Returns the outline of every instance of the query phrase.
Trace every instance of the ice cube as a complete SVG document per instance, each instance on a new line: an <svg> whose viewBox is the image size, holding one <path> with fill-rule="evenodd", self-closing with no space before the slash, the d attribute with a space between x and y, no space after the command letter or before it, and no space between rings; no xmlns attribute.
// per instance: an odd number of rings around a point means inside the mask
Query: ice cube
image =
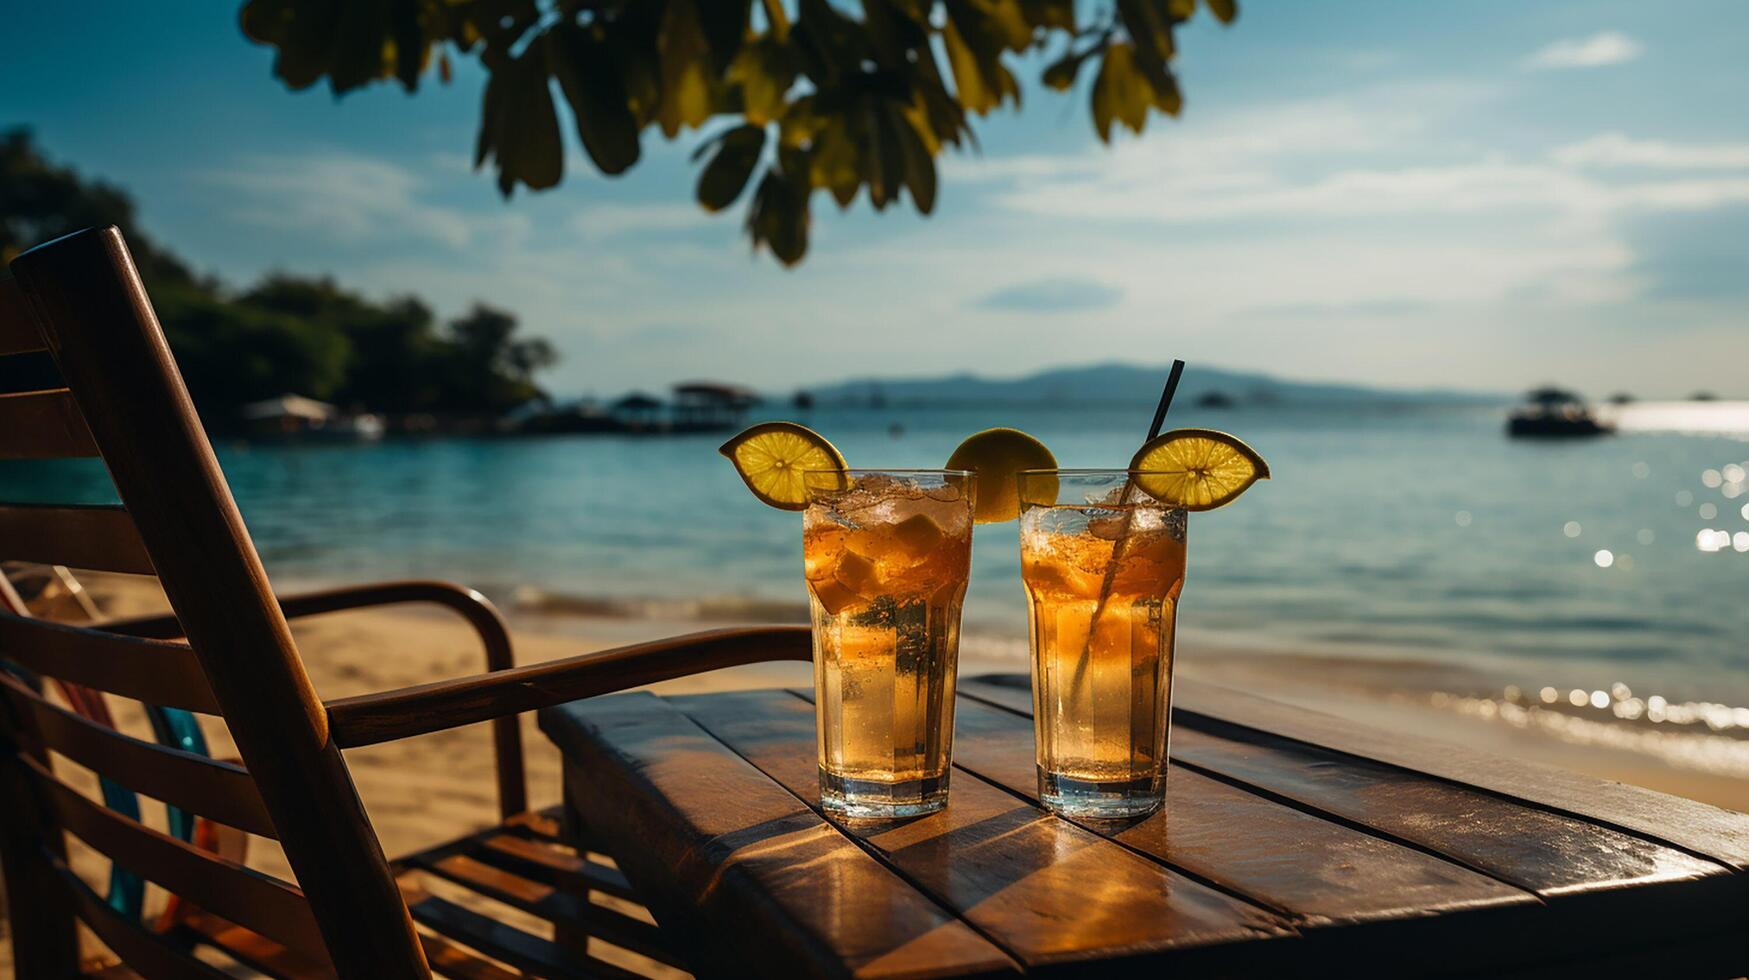
<svg viewBox="0 0 1749 980"><path fill-rule="evenodd" d="M945 536L940 526L926 514L918 513L907 518L893 526L890 533L895 541L913 558L922 557L940 546Z"/></svg>
<svg viewBox="0 0 1749 980"><path fill-rule="evenodd" d="M1103 540L1114 541L1120 539L1134 529L1129 515L1112 514L1093 518L1087 522L1088 533Z"/></svg>
<svg viewBox="0 0 1749 980"><path fill-rule="evenodd" d="M1083 496L1088 505L1096 507L1110 507L1123 505L1125 495L1125 486L1118 486L1101 493L1089 492Z"/></svg>
<svg viewBox="0 0 1749 980"><path fill-rule="evenodd" d="M924 495L935 501L946 503L952 503L963 499L964 494L959 486L954 484L947 484L940 486L930 487L923 490Z"/></svg>
<svg viewBox="0 0 1749 980"><path fill-rule="evenodd" d="M862 599L858 593L845 587L833 578L810 580L808 584L815 597L828 614L836 616Z"/></svg>
<svg viewBox="0 0 1749 980"><path fill-rule="evenodd" d="M1143 532L1155 532L1164 528L1170 512L1158 507L1145 506L1136 508L1132 511L1133 517L1132 526L1133 530Z"/></svg>
<svg viewBox="0 0 1749 980"><path fill-rule="evenodd" d="M839 562L834 577L839 584L855 593L863 593L875 584L878 576L876 563L871 559L858 554L853 551L846 551Z"/></svg>

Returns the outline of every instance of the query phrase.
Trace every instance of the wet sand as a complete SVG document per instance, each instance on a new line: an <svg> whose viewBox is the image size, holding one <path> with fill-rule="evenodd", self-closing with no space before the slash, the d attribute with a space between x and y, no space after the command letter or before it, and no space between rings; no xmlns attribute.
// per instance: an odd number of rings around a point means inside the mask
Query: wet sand
<svg viewBox="0 0 1749 980"><path fill-rule="evenodd" d="M1740 810L1749 810L1749 780L1679 768L1647 754L1568 742L1440 708L1431 692L1474 690L1482 683L1460 669L1405 662L1293 656L1237 650L1189 640L1179 643L1179 669L1186 675L1382 726L1653 788ZM498 818L489 727L478 725L346 753L353 777L389 856L405 853L492 824ZM450 612L409 606L333 614L299 620L293 629L314 685L325 700L384 690L482 671L484 657L467 626ZM518 663L527 664L716 625L549 613L517 614L510 615ZM658 684L655 690L677 693L811 684L806 664L773 664L734 669ZM528 717L523 721L531 806L547 806L559 800L560 758ZM145 581L111 576L89 583L105 612L112 616L139 615L162 608L162 598ZM282 857L265 842L254 840L249 862L267 872L290 876ZM1015 660L966 658L961 674L1024 670ZM101 881L107 864L88 853L75 862L90 881ZM117 712L125 730L145 733L143 714L135 707ZM214 753L222 756L233 752L220 724L208 725ZM0 971L10 972L10 943L0 940Z"/></svg>

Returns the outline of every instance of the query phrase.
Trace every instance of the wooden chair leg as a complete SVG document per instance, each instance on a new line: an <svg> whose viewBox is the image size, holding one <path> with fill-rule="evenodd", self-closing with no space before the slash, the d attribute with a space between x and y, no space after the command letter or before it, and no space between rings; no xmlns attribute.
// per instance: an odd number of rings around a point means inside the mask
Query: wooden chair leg
<svg viewBox="0 0 1749 980"><path fill-rule="evenodd" d="M564 924L555 924L554 941L563 946L578 950L587 950L588 932ZM583 841L577 810L567 802L560 809L560 830L562 838L572 841ZM587 888L579 887L575 882L559 886L586 904L589 900ZM567 771L564 776L564 797L567 801L574 788L571 784L575 778Z"/></svg>
<svg viewBox="0 0 1749 980"><path fill-rule="evenodd" d="M44 851L64 857L59 833L48 833L29 802L35 798L16 757L16 747L0 739L0 799L29 812L0 823L0 874L4 875L8 896L6 906L13 948L15 976L21 978L77 976L80 971L78 937L74 912L61 880L55 874Z"/></svg>

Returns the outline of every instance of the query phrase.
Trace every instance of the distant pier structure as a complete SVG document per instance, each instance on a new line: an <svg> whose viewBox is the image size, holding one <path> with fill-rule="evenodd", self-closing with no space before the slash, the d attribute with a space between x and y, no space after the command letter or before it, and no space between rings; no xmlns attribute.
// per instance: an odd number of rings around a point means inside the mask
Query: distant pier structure
<svg viewBox="0 0 1749 980"><path fill-rule="evenodd" d="M580 401L558 406L531 406L505 419L500 431L524 435L569 434L642 435L688 434L731 431L740 427L749 409L761 401L757 393L743 386L709 381L692 381L672 386L672 399L665 401L643 391L633 391L603 407L591 401Z"/></svg>
<svg viewBox="0 0 1749 980"><path fill-rule="evenodd" d="M749 409L760 401L757 392L743 386L707 381L689 381L672 386L674 398L671 410L672 426L674 432L699 432L722 431L738 427Z"/></svg>

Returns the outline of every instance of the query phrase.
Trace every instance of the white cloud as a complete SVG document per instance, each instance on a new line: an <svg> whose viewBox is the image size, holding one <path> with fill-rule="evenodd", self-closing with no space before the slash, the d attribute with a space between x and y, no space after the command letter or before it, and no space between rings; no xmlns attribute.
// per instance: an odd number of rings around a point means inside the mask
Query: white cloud
<svg viewBox="0 0 1749 980"><path fill-rule="evenodd" d="M1190 118L1158 136L1075 153L992 160L974 192L1010 212L1016 229L946 255L926 240L914 257L920 268L953 268L958 289L971 296L1031 277L1090 275L1123 292L1112 309L1076 311L1077 336L1108 338L1114 346L1147 342L1135 325L1169 323L1175 349L1243 350L1283 370L1341 370L1341 351L1365 348L1383 366L1400 357L1403 375L1432 383L1446 358L1439 340L1534 332L1550 351L1619 316L1648 316L1651 277L1629 231L1640 216L1708 210L1749 203L1749 165L1732 145L1692 145L1606 134L1564 147L1510 151L1474 144L1458 121L1489 113L1485 92L1440 103L1379 93L1282 104L1218 118ZM1698 329L1713 314L1691 304L1672 317ZM955 321L1004 316L1000 311L972 310ZM1636 163L1638 169L1601 171L1604 162ZM1004 330L1029 329L1008 313Z"/></svg>
<svg viewBox="0 0 1749 980"><path fill-rule="evenodd" d="M1643 47L1637 40L1620 31L1607 30L1585 37L1559 39L1533 53L1524 60L1524 67L1531 69L1567 69L1600 67L1624 63L1637 59L1643 52Z"/></svg>
<svg viewBox="0 0 1749 980"><path fill-rule="evenodd" d="M732 208L730 213L719 215L708 214L696 202L627 204L599 203L588 205L576 213L572 220L572 227L586 239L596 240L643 232L657 231L666 232L699 229L714 221L729 227L735 227L740 208Z"/></svg>
<svg viewBox="0 0 1749 980"><path fill-rule="evenodd" d="M311 233L335 241L353 243L378 239L405 240L409 234L456 249L470 244L478 225L463 214L419 199L427 183L409 170L378 158L335 152L294 157L281 155L244 157L228 170L205 175L209 183L240 192L243 200L232 212L242 222L276 229Z"/></svg>
<svg viewBox="0 0 1749 980"><path fill-rule="evenodd" d="M1569 167L1607 167L1682 170L1749 170L1749 143L1680 144L1657 140L1637 140L1617 132L1599 135L1558 149L1551 156L1556 162Z"/></svg>

